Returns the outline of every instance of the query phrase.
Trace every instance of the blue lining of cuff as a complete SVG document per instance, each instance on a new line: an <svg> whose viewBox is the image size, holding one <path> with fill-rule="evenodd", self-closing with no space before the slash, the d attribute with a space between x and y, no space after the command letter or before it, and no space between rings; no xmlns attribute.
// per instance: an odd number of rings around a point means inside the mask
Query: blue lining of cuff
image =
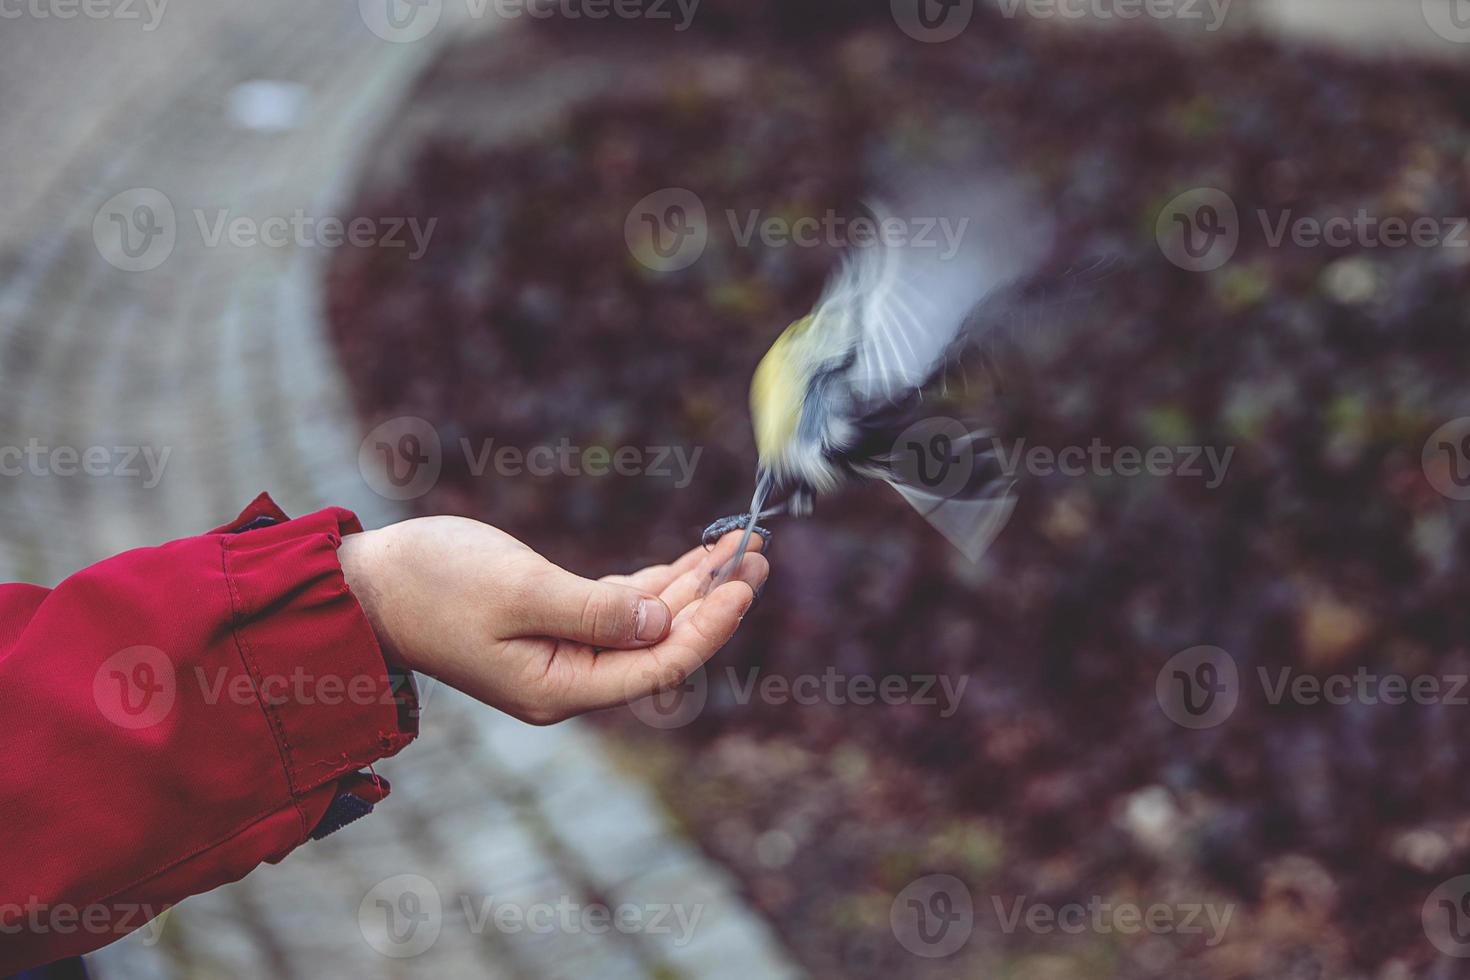
<svg viewBox="0 0 1470 980"><path fill-rule="evenodd" d="M310 839L319 840L335 832L345 826L369 814L374 809L373 805L350 793L342 793L337 796L310 835Z"/></svg>

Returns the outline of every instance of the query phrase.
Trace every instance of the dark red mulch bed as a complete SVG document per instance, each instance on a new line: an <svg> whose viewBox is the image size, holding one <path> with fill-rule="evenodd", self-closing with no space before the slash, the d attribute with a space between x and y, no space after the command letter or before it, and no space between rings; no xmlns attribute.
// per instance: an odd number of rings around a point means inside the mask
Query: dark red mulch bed
<svg viewBox="0 0 1470 980"><path fill-rule="evenodd" d="M429 253L417 263L392 250L343 250L330 272L331 323L366 424L405 414L433 420L448 451L442 481L418 508L475 515L513 532L558 562L597 575L666 558L689 547L705 523L747 501L754 459L744 398L751 368L777 331L811 305L834 256L820 249L737 247L723 211L795 215L851 210L880 174L1005 155L1043 186L1060 225L1057 268L1084 270L1050 286L1052 315L995 401L996 431L1034 446L1233 446L1229 476L1213 490L1201 478L1045 477L1023 482L1018 511L982 567L970 569L887 489L863 488L823 502L813 520L778 524L771 587L710 675L710 705L691 726L659 734L620 714L607 720L635 763L654 773L686 827L735 870L799 958L818 975L1002 976L1345 976L1428 964L1419 906L1437 883L1470 867L1470 707L1271 706L1255 671L1465 673L1470 620L1466 506L1436 495L1420 469L1420 448L1437 425L1470 412L1467 268L1462 250L1269 248L1254 212L1460 215L1470 212L1470 75L1394 64L1369 68L1244 37L1175 43L1147 34L1034 31L987 19L950 44L922 45L858 10L826 25L805 5L710 5L692 32L553 24L454 51L428 75L407 111L465 95L515 100L514 80L600 60L628 65L629 91L610 86L534 138L478 149L451 125L413 145L408 174L368 181L355 213L439 218ZM1241 903L1224 943L1209 949L1199 937L1001 935L991 895L1059 904L1100 896ZM738 704L725 671L820 675L829 665L848 675L969 675L966 697L950 719L933 707ZM695 478L472 477L455 448L462 437L478 444L701 448ZM976 895L979 937L959 957L930 963L907 955L888 931L888 902L910 879L927 871L958 874ZM1240 254L1206 276L1175 269L1153 244L1163 202L1196 185L1229 189L1245 218ZM682 273L654 274L631 259L622 231L633 202L666 185L696 190L713 216L708 252ZM1245 680L1240 706L1225 725L1195 733L1172 725L1155 700L1155 677L1170 655L1200 643L1227 648Z"/></svg>

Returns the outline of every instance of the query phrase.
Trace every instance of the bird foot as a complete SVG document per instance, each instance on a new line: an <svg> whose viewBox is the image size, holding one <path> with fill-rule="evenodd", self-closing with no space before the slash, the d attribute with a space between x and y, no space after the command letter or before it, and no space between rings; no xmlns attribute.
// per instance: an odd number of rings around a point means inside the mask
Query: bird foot
<svg viewBox="0 0 1470 980"><path fill-rule="evenodd" d="M745 529L751 523L751 514L747 512L718 519L709 525L702 534L702 542L705 547L713 546L725 535L732 531ZM757 524L751 529L756 533L762 536L764 542L768 544L771 538L772 532L768 529Z"/></svg>

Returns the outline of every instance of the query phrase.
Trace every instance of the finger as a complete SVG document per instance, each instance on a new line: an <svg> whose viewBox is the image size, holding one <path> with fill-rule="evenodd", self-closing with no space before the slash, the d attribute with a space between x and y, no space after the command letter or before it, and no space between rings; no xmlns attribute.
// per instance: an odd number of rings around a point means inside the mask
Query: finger
<svg viewBox="0 0 1470 980"><path fill-rule="evenodd" d="M748 582L728 582L713 592L677 620L666 640L646 650L605 652L598 656L578 694L584 701L582 711L609 707L639 699L655 692L677 688L696 670L711 658L732 636L754 600L754 592Z"/></svg>
<svg viewBox="0 0 1470 980"><path fill-rule="evenodd" d="M599 582L628 586L646 592L657 594L669 585L676 576L671 565L654 565L629 574L613 574L601 577Z"/></svg>
<svg viewBox="0 0 1470 980"><path fill-rule="evenodd" d="M695 567L709 552L702 544L691 549L674 562L670 564L651 566L630 574L609 575L604 577L601 581L632 586L654 594L662 593L679 577Z"/></svg>
<svg viewBox="0 0 1470 980"><path fill-rule="evenodd" d="M661 597L675 616L697 598L710 580L734 555L744 531L731 532L720 539L710 551L706 552L700 549L700 557L666 589L661 592ZM763 557L758 565L751 565L752 557L759 557L761 542L760 536L752 535L740 568L732 580L740 579L749 582L750 568L769 569ZM759 585L751 584L754 589Z"/></svg>
<svg viewBox="0 0 1470 980"><path fill-rule="evenodd" d="M547 636L575 641L596 647L625 649L647 646L663 639L669 631L674 613L652 593L628 585L593 581L575 575L549 563L545 570L532 576L528 582L522 599L511 612L516 636Z"/></svg>

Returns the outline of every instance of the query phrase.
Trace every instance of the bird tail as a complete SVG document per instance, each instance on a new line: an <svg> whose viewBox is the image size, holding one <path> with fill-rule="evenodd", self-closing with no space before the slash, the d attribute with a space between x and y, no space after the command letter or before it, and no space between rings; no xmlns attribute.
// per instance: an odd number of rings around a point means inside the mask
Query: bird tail
<svg viewBox="0 0 1470 980"><path fill-rule="evenodd" d="M929 523L935 528L972 562L977 562L1008 523L1017 500L1010 486L998 487L989 495L971 498L945 497L890 479L889 484Z"/></svg>
<svg viewBox="0 0 1470 980"><path fill-rule="evenodd" d="M888 483L913 508L972 562L978 561L1009 521L1017 500L1014 475L1006 471L1000 449L991 442L987 431L970 427L952 418L924 417L909 425L890 441L890 450L871 456L859 474Z"/></svg>

